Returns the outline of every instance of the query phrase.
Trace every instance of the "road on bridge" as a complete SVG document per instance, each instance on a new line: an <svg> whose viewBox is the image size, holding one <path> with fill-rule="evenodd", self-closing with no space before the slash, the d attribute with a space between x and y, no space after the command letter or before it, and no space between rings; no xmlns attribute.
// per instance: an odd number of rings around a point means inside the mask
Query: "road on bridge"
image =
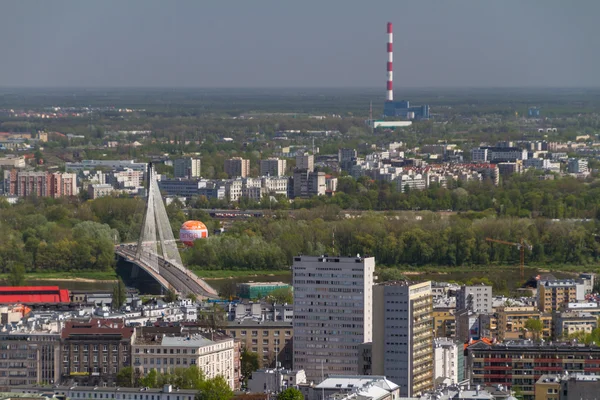
<svg viewBox="0 0 600 400"><path fill-rule="evenodd" d="M192 272L178 267L161 258L158 259L159 265L159 272L137 259L136 249L138 247L134 245L120 245L115 248L115 253L127 260L129 262L137 265L156 279L164 288L167 283L166 288L172 287L178 294L185 296L192 294L196 295L199 299L212 298L218 298L216 291Z"/></svg>

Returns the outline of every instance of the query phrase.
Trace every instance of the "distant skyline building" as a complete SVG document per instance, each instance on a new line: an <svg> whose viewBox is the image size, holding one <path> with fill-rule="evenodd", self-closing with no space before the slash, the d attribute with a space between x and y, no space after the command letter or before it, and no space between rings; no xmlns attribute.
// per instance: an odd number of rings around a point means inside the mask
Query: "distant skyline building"
<svg viewBox="0 0 600 400"><path fill-rule="evenodd" d="M260 176L268 176L277 177L285 175L287 165L287 161L285 159L273 158L268 159L260 161Z"/></svg>
<svg viewBox="0 0 600 400"><path fill-rule="evenodd" d="M177 159L173 161L174 169L174 174L175 178L188 178L186 179L199 178L201 175L201 160L189 157L187 158Z"/></svg>
<svg viewBox="0 0 600 400"><path fill-rule="evenodd" d="M313 172L314 170L314 155L306 153L305 154L297 155L296 158L296 169L301 170L308 170L308 172Z"/></svg>
<svg viewBox="0 0 600 400"><path fill-rule="evenodd" d="M224 165L224 172L228 174L231 177L240 177L244 178L249 175L250 167L250 160L239 157L233 157L233 158L225 160Z"/></svg>

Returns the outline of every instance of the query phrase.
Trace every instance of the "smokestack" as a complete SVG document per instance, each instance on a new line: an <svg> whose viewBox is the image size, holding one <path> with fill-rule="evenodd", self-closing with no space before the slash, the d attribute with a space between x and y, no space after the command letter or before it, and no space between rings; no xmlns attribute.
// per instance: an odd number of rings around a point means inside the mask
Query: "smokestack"
<svg viewBox="0 0 600 400"><path fill-rule="evenodd" d="M393 27L391 22L387 22L387 35L388 33L387 50L388 57L387 66L387 92L386 101L393 102Z"/></svg>

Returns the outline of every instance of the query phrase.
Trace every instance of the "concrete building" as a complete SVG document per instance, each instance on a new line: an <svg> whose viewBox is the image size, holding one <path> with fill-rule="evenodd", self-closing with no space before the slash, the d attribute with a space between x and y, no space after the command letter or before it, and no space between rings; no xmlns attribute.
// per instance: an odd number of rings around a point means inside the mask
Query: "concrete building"
<svg viewBox="0 0 600 400"><path fill-rule="evenodd" d="M422 174L419 173L415 174L405 174L399 175L396 179L397 190L403 193L409 190L423 190L427 188L428 184L426 176Z"/></svg>
<svg viewBox="0 0 600 400"><path fill-rule="evenodd" d="M125 326L122 321L117 321L94 319L90 319L86 321L67 321L61 333L62 357L61 375L63 380L73 380L82 385L115 385L118 371L123 368L131 365L131 340L134 335L134 328Z"/></svg>
<svg viewBox="0 0 600 400"><path fill-rule="evenodd" d="M67 386L30 386L11 388L12 392L18 393L47 395L52 394L56 398L64 398L72 400L81 400L100 399L123 400L194 400L198 390L191 390L174 388L172 385L166 385L162 388L140 388L92 386L69 385Z"/></svg>
<svg viewBox="0 0 600 400"><path fill-rule="evenodd" d="M578 174L582 174L587 173L589 172L588 165L588 160L575 158L570 158L568 161L567 169L569 173Z"/></svg>
<svg viewBox="0 0 600 400"><path fill-rule="evenodd" d="M287 162L285 159L273 158L268 159L260 161L260 175L264 177L266 176L273 177L277 177L284 176L286 170Z"/></svg>
<svg viewBox="0 0 600 400"><path fill-rule="evenodd" d="M174 178L185 178L190 179L197 178L201 177L201 160L189 157L188 158L176 159L173 161L174 171Z"/></svg>
<svg viewBox="0 0 600 400"><path fill-rule="evenodd" d="M541 312L533 306L501 306L496 309L497 335L498 339L502 341L507 340L511 340L533 338L533 333L526 330L526 324L528 320L533 319L541 320L543 325L543 329L541 333L541 338L550 339L553 331L552 322L552 314Z"/></svg>
<svg viewBox="0 0 600 400"><path fill-rule="evenodd" d="M492 292L492 286L481 285L468 286L466 285L461 286L456 295L456 310L466 309L476 313L492 313L492 301L493 297Z"/></svg>
<svg viewBox="0 0 600 400"><path fill-rule="evenodd" d="M259 360L263 367L275 367L275 361L279 362L283 368L291 369L293 360L293 326L292 322L288 320L268 321L262 319L262 315L254 319L245 319L230 321L225 329L226 333L241 343L242 347L259 355Z"/></svg>
<svg viewBox="0 0 600 400"><path fill-rule="evenodd" d="M308 381L321 381L322 366L326 375L339 373L356 374L358 368L357 363L360 344L372 341L372 306L373 276L376 262L373 257L364 258L357 255L357 257L301 256L294 257L293 270L294 304L294 340L293 345L295 369L305 369Z"/></svg>
<svg viewBox="0 0 600 400"><path fill-rule="evenodd" d="M416 396L433 389L433 322L432 315L433 307L430 281L422 283L391 282L375 285L373 291L373 315L372 368L373 374L384 375L393 382L400 386L400 390L403 396Z"/></svg>
<svg viewBox="0 0 600 400"><path fill-rule="evenodd" d="M301 169L303 170L295 169L293 176L293 189L294 197L308 197L325 195L327 189L325 173L323 172L311 172L306 169Z"/></svg>
<svg viewBox="0 0 600 400"><path fill-rule="evenodd" d="M448 338L436 338L434 341L434 381L436 387L442 384L450 385L451 384L456 384L464 380L464 351L462 343L458 343Z"/></svg>
<svg viewBox="0 0 600 400"><path fill-rule="evenodd" d="M18 330L16 331L5 331L0 334L0 386L5 388L23 385L32 385L45 383L59 383L61 368L60 361L60 334L58 330L52 331L30 330Z"/></svg>
<svg viewBox="0 0 600 400"><path fill-rule="evenodd" d="M344 148L340 148L338 151L338 161L340 169L346 171L350 170L351 166L355 164L358 156L356 149Z"/></svg>
<svg viewBox="0 0 600 400"><path fill-rule="evenodd" d="M560 311L568 307L568 303L580 301L584 299L585 288L583 283L579 284L574 280L566 279L562 280L553 280L539 281L538 284L537 297L538 307L540 311L550 313L554 311Z"/></svg>
<svg viewBox="0 0 600 400"><path fill-rule="evenodd" d="M89 199L94 199L102 197L109 196L115 191L112 185L108 184L90 184L87 191Z"/></svg>
<svg viewBox="0 0 600 400"><path fill-rule="evenodd" d="M160 328L154 330L146 328L137 328L132 340L132 360L135 371L141 375L145 375L153 369L161 373L166 373L178 368L185 368L195 365L203 372L205 377L211 379L219 375L223 376L233 390L234 386L234 339L230 336L216 332L208 334L201 334L197 332L186 332L182 331L173 334L161 333Z"/></svg>
<svg viewBox="0 0 600 400"><path fill-rule="evenodd" d="M298 386L303 395L305 400L320 400L324 399L333 400L400 400L401 390L399 386L384 376L367 375L330 375L317 385L311 383Z"/></svg>
<svg viewBox="0 0 600 400"><path fill-rule="evenodd" d="M91 170L102 169L115 170L125 168L127 168L143 172L147 171L147 163L137 163L133 160L84 160L80 162L66 163L65 168L66 172L79 172L85 170Z"/></svg>
<svg viewBox="0 0 600 400"><path fill-rule="evenodd" d="M589 313L581 312L560 312L554 316L553 323L554 321L554 337L558 339L562 338L566 338L575 333L582 332L586 334L589 334L598 327L598 317Z"/></svg>
<svg viewBox="0 0 600 400"><path fill-rule="evenodd" d="M250 171L250 160L239 157L233 157L233 158L225 160L224 165L224 172L228 174L230 178L231 177L240 177L244 178L248 176Z"/></svg>
<svg viewBox="0 0 600 400"><path fill-rule="evenodd" d="M16 169L23 168L26 166L25 157L21 156L8 155L8 156L0 158L0 168L12 169Z"/></svg>
<svg viewBox="0 0 600 400"><path fill-rule="evenodd" d="M4 194L21 197L33 196L42 197L51 197L55 198L78 195L76 175L71 173L52 173L43 171L39 172L30 171L4 170Z"/></svg>
<svg viewBox="0 0 600 400"><path fill-rule="evenodd" d="M278 368L274 369L262 369L252 372L252 376L248 381L247 388L250 393L279 393L288 388L296 387L301 384L306 384L306 373L302 370L296 371Z"/></svg>
<svg viewBox="0 0 600 400"><path fill-rule="evenodd" d="M552 371L558 374L564 374L567 370L569 374L593 374L600 370L600 348L595 346L574 345L557 343L549 344L535 344L530 341L518 341L501 344L488 344L481 341L467 347L465 354L467 375L473 385L503 385L511 388L517 386L522 390L524 398L533 400L535 395L534 387L539 377Z"/></svg>
<svg viewBox="0 0 600 400"><path fill-rule="evenodd" d="M309 154L305 153L306 154L298 155L296 157L296 164L295 168L301 170L306 170L309 172L313 172L314 170L314 155Z"/></svg>
<svg viewBox="0 0 600 400"><path fill-rule="evenodd" d="M137 189L142 187L144 183L145 172L137 170L130 168L121 169L107 173L106 178L106 183L110 183L114 187L120 189Z"/></svg>

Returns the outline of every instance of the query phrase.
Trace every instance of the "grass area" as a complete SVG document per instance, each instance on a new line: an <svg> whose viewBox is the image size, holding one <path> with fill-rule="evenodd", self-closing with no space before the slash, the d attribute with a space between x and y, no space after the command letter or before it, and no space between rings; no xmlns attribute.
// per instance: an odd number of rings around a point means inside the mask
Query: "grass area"
<svg viewBox="0 0 600 400"><path fill-rule="evenodd" d="M37 272L27 273L25 276L26 280L38 280L61 279L76 279L76 278L88 280L114 280L118 277L113 269L109 271L75 271L53 272ZM0 279L5 279L9 274L0 274Z"/></svg>
<svg viewBox="0 0 600 400"><path fill-rule="evenodd" d="M220 278L239 277L247 277L270 276L281 276L290 275L291 273L290 269L284 270L238 270L234 271L230 270L199 270L193 269L194 273L202 278L212 278L216 279Z"/></svg>

